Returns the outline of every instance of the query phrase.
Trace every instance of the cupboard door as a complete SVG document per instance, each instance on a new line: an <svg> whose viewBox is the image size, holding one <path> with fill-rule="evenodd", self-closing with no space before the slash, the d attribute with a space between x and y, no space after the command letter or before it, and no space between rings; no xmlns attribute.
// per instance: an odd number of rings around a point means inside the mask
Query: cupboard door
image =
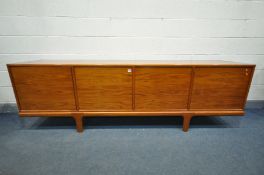
<svg viewBox="0 0 264 175"><path fill-rule="evenodd" d="M138 111L166 111L170 110L171 111L183 109L187 109L188 98L191 76L191 68L162 67L137 67L135 74L135 109Z"/></svg>
<svg viewBox="0 0 264 175"><path fill-rule="evenodd" d="M79 102L79 110L96 111L128 111L132 109L132 69L129 67L76 67L75 70L76 81L77 91Z"/></svg>
<svg viewBox="0 0 264 175"><path fill-rule="evenodd" d="M246 97L247 92L250 78L251 78L252 68L195 68L194 81L190 108L193 109L215 110L220 109L218 110L225 109L243 109L244 105L244 101Z"/></svg>
<svg viewBox="0 0 264 175"><path fill-rule="evenodd" d="M70 67L50 67L32 66L30 67L11 67L10 69L13 79L13 83L15 87L17 96L19 100L20 108L22 110L76 110L72 78L71 69Z"/></svg>

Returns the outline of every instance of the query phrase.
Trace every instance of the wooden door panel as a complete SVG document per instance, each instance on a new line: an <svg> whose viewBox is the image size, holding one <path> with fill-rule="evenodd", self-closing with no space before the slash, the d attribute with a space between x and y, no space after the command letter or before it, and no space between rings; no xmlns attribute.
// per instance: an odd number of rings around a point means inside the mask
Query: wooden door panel
<svg viewBox="0 0 264 175"><path fill-rule="evenodd" d="M11 72L19 101L21 110L76 110L74 92L73 84L72 80L71 67L49 67L33 66L31 67L11 67Z"/></svg>
<svg viewBox="0 0 264 175"><path fill-rule="evenodd" d="M129 72L130 67L76 67L75 70L76 81L78 98L79 100L79 110L98 111L132 111L132 72Z"/></svg>
<svg viewBox="0 0 264 175"><path fill-rule="evenodd" d="M244 104L244 100L247 93L249 81L251 76L252 70L251 68L195 68L193 89L191 103L190 108L193 109L242 109Z"/></svg>
<svg viewBox="0 0 264 175"><path fill-rule="evenodd" d="M162 67L137 67L135 74L135 109L138 111L166 111L170 110L170 111L182 109L187 109L188 98L191 76L191 68L184 68Z"/></svg>

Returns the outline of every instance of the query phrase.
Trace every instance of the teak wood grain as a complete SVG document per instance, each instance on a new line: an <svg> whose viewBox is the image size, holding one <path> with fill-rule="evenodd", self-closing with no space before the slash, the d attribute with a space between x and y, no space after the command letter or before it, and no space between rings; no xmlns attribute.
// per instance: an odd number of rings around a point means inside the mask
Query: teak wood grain
<svg viewBox="0 0 264 175"><path fill-rule="evenodd" d="M188 99L189 91L191 76L191 68L186 68L160 67L156 68L150 67L136 67L135 74L135 111L162 111L187 110Z"/></svg>
<svg viewBox="0 0 264 175"><path fill-rule="evenodd" d="M72 78L71 71L69 67L36 67L32 66L30 67L12 67L10 70L13 78L13 82L16 88L16 93L19 100L20 110L76 110L74 95Z"/></svg>
<svg viewBox="0 0 264 175"><path fill-rule="evenodd" d="M130 67L76 67L75 70L77 92L79 101L79 110L96 111L128 111L132 110L132 68Z"/></svg>
<svg viewBox="0 0 264 175"><path fill-rule="evenodd" d="M226 109L228 110L233 109L243 109L244 105L244 101L245 95L248 89L247 89L251 76L252 68L196 68L195 70L191 102L190 109L195 110L207 110L211 109L215 110Z"/></svg>
<svg viewBox="0 0 264 175"><path fill-rule="evenodd" d="M243 115L245 103L254 71L255 65L221 61L135 61L131 60L127 61L96 61L87 60L83 61L41 61L11 64L7 65L19 109L20 116L72 116L75 120L78 132L83 132L83 126L82 120L84 116L88 117L99 116L175 116L179 115L183 116L183 131L188 131L191 119L195 116Z"/></svg>
<svg viewBox="0 0 264 175"><path fill-rule="evenodd" d="M164 66L183 67L189 66L193 67L193 66L214 67L241 67L256 66L252 64L239 63L230 61L216 60L169 60L163 59L165 60L38 60L25 62L10 64L10 66L28 66L26 65L32 66L30 65L39 66L102 66L100 67L109 66L144 66L142 67L149 66L158 66L156 67Z"/></svg>

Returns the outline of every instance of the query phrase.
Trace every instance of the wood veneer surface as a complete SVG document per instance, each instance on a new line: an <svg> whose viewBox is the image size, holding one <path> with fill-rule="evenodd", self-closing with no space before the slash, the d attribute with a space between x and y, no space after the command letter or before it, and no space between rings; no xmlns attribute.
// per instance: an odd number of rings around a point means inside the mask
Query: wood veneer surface
<svg viewBox="0 0 264 175"><path fill-rule="evenodd" d="M123 66L121 65L128 66L134 65L137 66L247 66L251 64L240 63L228 61L216 60L38 60L36 61L32 61L16 63L10 64L10 65L14 66L33 65L37 66L52 65L70 65L77 66L75 65L82 66L88 66L86 65L94 66L98 65L99 66L109 66L114 65L119 66L117 65Z"/></svg>
<svg viewBox="0 0 264 175"><path fill-rule="evenodd" d="M108 68L100 67L78 67L74 69L75 71L77 91L79 102L79 110L96 111L128 111L132 110L132 67L106 67Z"/></svg>
<svg viewBox="0 0 264 175"><path fill-rule="evenodd" d="M74 92L72 78L71 69L68 67L36 67L33 66L29 67L12 67L10 70L12 74L13 80L15 87L20 109L23 110L74 110L76 109L74 96Z"/></svg>
<svg viewBox="0 0 264 175"><path fill-rule="evenodd" d="M184 61L164 60L128 60L124 61L118 60L42 60L22 63L7 64L19 109L20 116L58 116L62 115L71 116L75 119L78 133L83 130L82 121L82 117L86 115L91 116L147 116L180 115L184 116L183 130L187 131L192 117L198 115L243 115L246 100L254 71L255 65L231 62L227 61L196 61L188 60Z"/></svg>
<svg viewBox="0 0 264 175"><path fill-rule="evenodd" d="M208 109L217 110L223 109L221 110L227 109L225 110L232 109L244 109L244 101L248 88L249 81L251 77L252 68L196 68L195 71L194 78L192 95L190 107L193 110L199 110Z"/></svg>
<svg viewBox="0 0 264 175"><path fill-rule="evenodd" d="M168 67L162 68L144 67L140 67L135 70L135 109L138 111L160 111L187 110L189 90L191 78L191 68L178 68Z"/></svg>

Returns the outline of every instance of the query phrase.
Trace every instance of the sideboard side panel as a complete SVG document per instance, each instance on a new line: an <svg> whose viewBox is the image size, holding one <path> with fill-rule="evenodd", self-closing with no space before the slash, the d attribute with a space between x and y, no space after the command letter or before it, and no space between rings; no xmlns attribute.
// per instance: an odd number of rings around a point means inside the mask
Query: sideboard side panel
<svg viewBox="0 0 264 175"><path fill-rule="evenodd" d="M255 70L255 65L253 66L248 67L247 71L248 69L248 73L249 79L248 80L247 89L245 93L243 105L243 111L246 105L249 92L253 78Z"/></svg>
<svg viewBox="0 0 264 175"><path fill-rule="evenodd" d="M11 75L12 73L13 84L16 88L16 93L19 100L20 106L20 110L34 111L43 110L51 111L58 110L56 111L67 110L76 110L74 95L74 91L73 87L71 69L70 67L56 66L49 67L45 66L15 66L9 68Z"/></svg>

